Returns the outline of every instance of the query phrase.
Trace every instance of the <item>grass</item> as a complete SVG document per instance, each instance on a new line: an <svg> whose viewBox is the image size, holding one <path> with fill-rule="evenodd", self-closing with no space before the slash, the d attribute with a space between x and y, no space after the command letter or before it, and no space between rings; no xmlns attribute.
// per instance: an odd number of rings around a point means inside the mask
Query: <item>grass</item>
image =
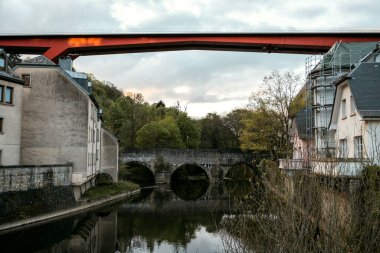
<svg viewBox="0 0 380 253"><path fill-rule="evenodd" d="M128 181L119 181L121 182L111 184L107 184L99 186L96 186L92 188L85 192L82 196L82 198L91 199L110 196L118 194L139 189L140 187L136 184L132 182Z"/></svg>

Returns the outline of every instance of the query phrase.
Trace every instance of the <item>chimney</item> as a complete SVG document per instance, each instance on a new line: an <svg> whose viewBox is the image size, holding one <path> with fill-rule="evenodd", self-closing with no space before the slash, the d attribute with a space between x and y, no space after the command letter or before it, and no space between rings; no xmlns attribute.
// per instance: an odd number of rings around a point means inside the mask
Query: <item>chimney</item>
<svg viewBox="0 0 380 253"><path fill-rule="evenodd" d="M64 58L59 58L59 65L63 70L68 71L72 71L73 67L72 68L73 64L72 59L70 57L66 57Z"/></svg>

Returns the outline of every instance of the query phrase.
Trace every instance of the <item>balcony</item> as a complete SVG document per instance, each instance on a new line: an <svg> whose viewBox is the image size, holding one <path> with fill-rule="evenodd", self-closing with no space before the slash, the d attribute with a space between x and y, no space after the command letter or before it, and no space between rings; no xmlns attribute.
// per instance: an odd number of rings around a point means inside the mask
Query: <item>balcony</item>
<svg viewBox="0 0 380 253"><path fill-rule="evenodd" d="M307 168L307 161L306 161L302 159L279 159L279 167L280 169L295 170L301 170Z"/></svg>

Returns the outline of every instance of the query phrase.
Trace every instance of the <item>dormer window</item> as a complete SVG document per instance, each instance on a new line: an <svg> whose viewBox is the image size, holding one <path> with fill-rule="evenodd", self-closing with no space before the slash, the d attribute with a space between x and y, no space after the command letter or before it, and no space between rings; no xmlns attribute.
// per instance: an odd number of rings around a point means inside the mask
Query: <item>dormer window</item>
<svg viewBox="0 0 380 253"><path fill-rule="evenodd" d="M2 54L0 54L0 71L5 71L6 69L6 59L4 55Z"/></svg>

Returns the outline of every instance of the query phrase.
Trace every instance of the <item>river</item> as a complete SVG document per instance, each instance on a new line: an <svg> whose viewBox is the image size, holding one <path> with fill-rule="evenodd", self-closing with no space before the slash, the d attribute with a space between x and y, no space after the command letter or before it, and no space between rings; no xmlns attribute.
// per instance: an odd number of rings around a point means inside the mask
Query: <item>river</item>
<svg viewBox="0 0 380 253"><path fill-rule="evenodd" d="M170 185L163 185L152 188L143 189L139 195L125 200L115 205L89 212L86 214L52 223L0 236L0 252L20 252L61 253L65 252L72 253L87 252L96 253L132 252L141 253L145 252L166 253L174 252L221 253L226 252L223 237L226 233L221 227L222 222L231 215L231 189L237 186L221 184L206 185L202 184L195 184L183 185L172 190Z"/></svg>

